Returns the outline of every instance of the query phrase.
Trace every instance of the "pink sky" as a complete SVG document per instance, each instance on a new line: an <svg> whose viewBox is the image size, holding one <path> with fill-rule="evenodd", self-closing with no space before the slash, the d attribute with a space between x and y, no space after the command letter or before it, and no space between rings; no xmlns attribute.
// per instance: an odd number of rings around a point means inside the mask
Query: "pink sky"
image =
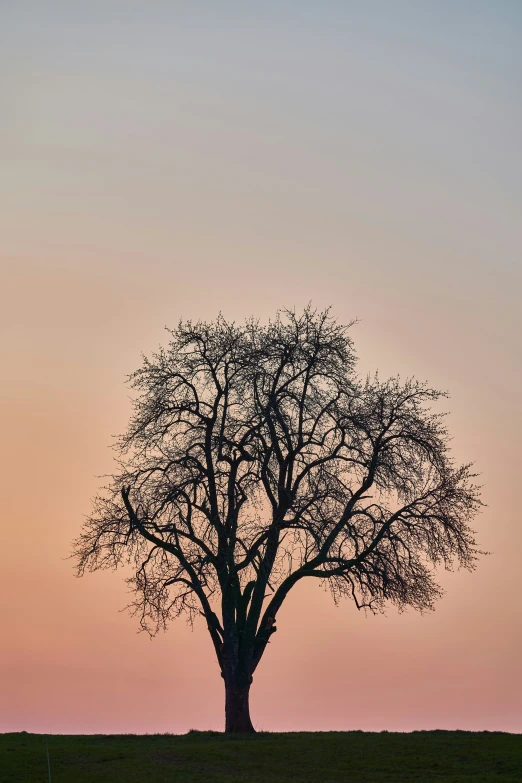
<svg viewBox="0 0 522 783"><path fill-rule="evenodd" d="M98 573L75 580L67 555L104 473L111 471L110 437L123 429L129 410L124 378L165 338L163 327L183 318L268 316L283 306L330 305L339 321L361 320L352 330L363 373L414 375L451 392L449 424L457 460L477 462L487 506L476 521L478 545L492 552L473 573L440 574L446 593L431 615L364 616L346 601L337 608L316 583L299 586L281 610L277 631L254 679L251 711L256 727L269 730L402 730L445 728L522 732L520 565L522 530L519 517L521 356L520 351L520 97L515 87L522 63L515 37L522 15L508 3L471 16L460 4L445 4L451 27L439 29L427 13L399 1L393 19L382 2L377 20L361 9L351 17L333 2L320 18L299 4L280 12L270 2L257 20L253 12L223 13L222 18L187 8L178 20L153 1L142 16L114 1L72 12L51 2L45 14L1 10L9 70L5 80L7 120L0 130L6 160L0 190L3 215L0 299L3 378L1 383L2 485L0 731L81 732L174 732L223 726L223 687L204 624L191 629L181 620L151 642L123 609L128 599L122 573Z"/></svg>

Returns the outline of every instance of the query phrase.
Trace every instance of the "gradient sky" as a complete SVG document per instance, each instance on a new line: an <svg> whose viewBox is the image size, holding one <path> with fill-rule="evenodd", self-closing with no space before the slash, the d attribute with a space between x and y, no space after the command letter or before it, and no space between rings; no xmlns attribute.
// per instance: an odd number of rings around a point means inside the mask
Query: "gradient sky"
<svg viewBox="0 0 522 783"><path fill-rule="evenodd" d="M518 0L369 0L365 2L174 2L7 0L0 5L0 240L2 535L0 550L0 731L75 732L174 732L223 726L223 687L205 627L190 628L181 620L151 642L123 609L129 599L120 573L98 573L76 580L67 555L101 479L111 468L110 436L123 429L130 409L123 380L166 336L162 328L184 318L271 316L280 306L331 305L339 321L360 320L353 332L362 370L418 377L452 393L447 405L456 459L476 462L488 506L476 521L479 545L492 552L473 573L440 574L446 593L433 613L366 617L346 601L337 608L317 584L298 586L280 612L277 632L254 679L251 708L256 727L271 730L487 729L522 732L522 620L520 580L521 381L522 5Z"/></svg>

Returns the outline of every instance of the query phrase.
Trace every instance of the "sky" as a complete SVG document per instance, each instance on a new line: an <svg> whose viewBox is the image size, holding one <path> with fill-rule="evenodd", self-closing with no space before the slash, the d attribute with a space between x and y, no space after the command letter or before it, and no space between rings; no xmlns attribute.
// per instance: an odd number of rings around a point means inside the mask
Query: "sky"
<svg viewBox="0 0 522 783"><path fill-rule="evenodd" d="M212 2L6 0L0 4L0 274L2 542L0 548L0 731L72 733L175 732L223 727L223 687L206 628L179 620L151 641L124 609L130 599L121 573L99 572L76 580L68 553L103 478L112 468L111 437L124 429L130 408L125 378L181 318L269 318L281 307L330 306L339 322L359 321L352 329L361 371L418 378L451 393L445 404L455 459L476 464L487 506L475 522L478 545L489 552L474 571L438 574L446 593L432 613L365 615L347 601L335 607L328 593L314 583L296 587L278 616L278 630L256 674L250 703L255 726L267 730L385 730L456 729L522 732L522 618L520 585L521 363L522 5L516 0L420 0Z"/></svg>

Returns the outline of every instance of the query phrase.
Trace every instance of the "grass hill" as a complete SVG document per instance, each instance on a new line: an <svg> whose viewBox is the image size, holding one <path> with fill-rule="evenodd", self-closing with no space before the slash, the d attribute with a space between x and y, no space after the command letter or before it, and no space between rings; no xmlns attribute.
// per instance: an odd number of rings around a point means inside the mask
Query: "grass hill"
<svg viewBox="0 0 522 783"><path fill-rule="evenodd" d="M227 735L211 732L190 732L185 735L126 735L50 736L48 740L51 764L52 783L391 783L522 783L522 735L485 732L481 733L440 731L401 733L366 733L357 731L340 733L261 733L250 736ZM48 783L48 776L45 738L42 734L13 733L0 735L0 783Z"/></svg>

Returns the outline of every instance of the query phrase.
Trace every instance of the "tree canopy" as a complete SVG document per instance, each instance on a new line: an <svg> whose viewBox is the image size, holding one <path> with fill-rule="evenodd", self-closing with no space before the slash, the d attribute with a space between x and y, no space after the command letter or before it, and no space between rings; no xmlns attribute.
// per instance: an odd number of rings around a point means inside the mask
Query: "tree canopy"
<svg viewBox="0 0 522 783"><path fill-rule="evenodd" d="M142 363L129 379L135 393L133 414L126 432L117 440L118 468L104 492L95 501L93 511L74 547L79 572L131 563L134 606L143 628L153 633L181 614L205 617L226 689L226 730L253 731L248 709L248 693L254 672L274 631L277 614L291 588L305 576L328 583L335 601L346 596L359 606L378 611L388 602L421 610L432 608L441 591L434 577L434 568L456 564L473 570L478 553L469 524L481 504L471 465L456 465L450 454L443 414L431 412L430 405L445 395L416 380L358 378L349 326L339 325L328 313L307 309L303 312L283 311L266 325L252 319L239 326L220 317L215 322L181 322L170 334L170 343Z"/></svg>

